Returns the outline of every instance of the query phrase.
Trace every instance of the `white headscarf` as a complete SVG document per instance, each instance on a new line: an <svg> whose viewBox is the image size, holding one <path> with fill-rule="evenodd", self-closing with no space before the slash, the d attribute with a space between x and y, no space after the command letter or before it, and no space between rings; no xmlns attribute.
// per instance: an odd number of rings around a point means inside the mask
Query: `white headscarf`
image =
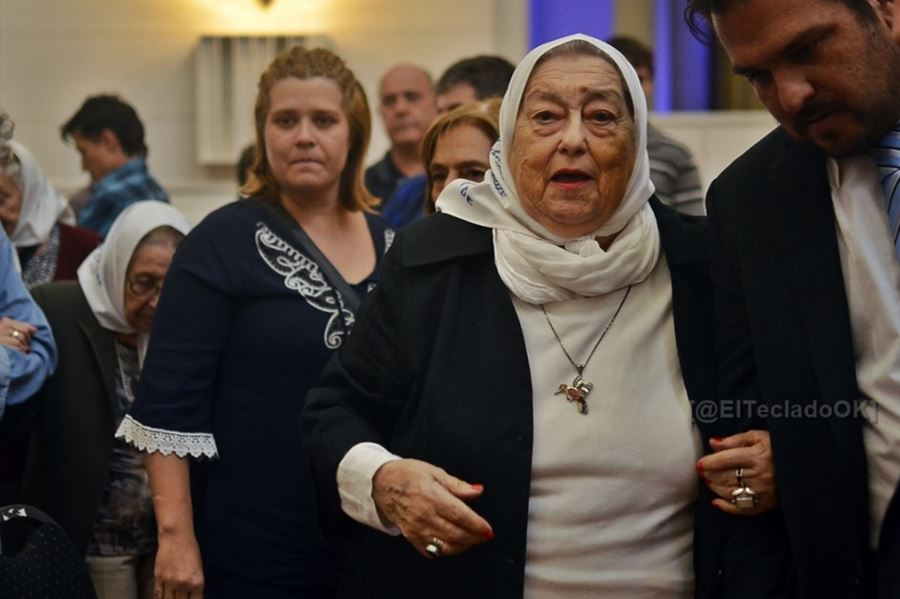
<svg viewBox="0 0 900 599"><path fill-rule="evenodd" d="M23 145L11 140L10 145L20 164L18 176L22 192L22 204L20 217L10 239L15 247L29 247L43 244L49 239L52 229L60 218L68 210L68 202L50 183L43 174L34 156Z"/></svg>
<svg viewBox="0 0 900 599"><path fill-rule="evenodd" d="M124 292L128 265L136 248L143 237L155 228L167 225L186 235L191 227L187 219L177 210L167 203L152 200L134 203L119 214L113 223L104 242L87 257L77 271L79 283L92 311L102 327L120 333L133 334L138 332L126 321L124 309ZM146 347L147 335L139 335L138 349L142 357Z"/></svg>
<svg viewBox="0 0 900 599"><path fill-rule="evenodd" d="M458 180L447 186L436 201L437 209L467 221L493 229L495 260L500 277L512 293L524 301L535 304L602 295L644 280L654 268L659 258L660 242L656 221L648 202L655 190L649 176L649 161L647 153L647 112L646 101L636 72L619 52L604 42L577 33L542 45L529 52L515 70L502 103L500 115L500 137L491 150L491 168L481 184ZM596 47L613 60L622 74L634 107L635 139L635 162L623 200L608 221L595 232L575 239L564 238L552 233L526 213L518 196L508 163L515 125L525 87L537 61L550 50L573 40L582 40ZM618 234L607 250L601 248L595 238Z"/></svg>

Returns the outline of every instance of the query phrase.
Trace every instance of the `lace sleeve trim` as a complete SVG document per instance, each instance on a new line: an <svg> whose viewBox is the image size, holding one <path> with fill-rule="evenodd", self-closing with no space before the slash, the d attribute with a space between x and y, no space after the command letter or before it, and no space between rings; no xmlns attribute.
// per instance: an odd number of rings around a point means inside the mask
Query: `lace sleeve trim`
<svg viewBox="0 0 900 599"><path fill-rule="evenodd" d="M213 435L208 433L188 433L155 428L143 425L127 414L115 434L116 438L124 439L128 443L140 450L149 453L158 452L166 456L174 453L179 457L191 456L195 458L205 457L210 458L218 457L217 446Z"/></svg>

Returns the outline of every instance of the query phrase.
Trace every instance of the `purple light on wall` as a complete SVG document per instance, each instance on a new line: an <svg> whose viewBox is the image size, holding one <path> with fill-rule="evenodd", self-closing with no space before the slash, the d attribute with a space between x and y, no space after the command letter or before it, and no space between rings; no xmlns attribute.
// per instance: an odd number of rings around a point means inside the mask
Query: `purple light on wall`
<svg viewBox="0 0 900 599"><path fill-rule="evenodd" d="M713 49L695 40L682 19L683 3L670 0L655 0L654 21L655 85L653 107L658 112L677 110L706 110L713 107ZM575 33L582 33L607 40L615 34L615 16L616 0L530 0L529 48L557 38Z"/></svg>
<svg viewBox="0 0 900 599"><path fill-rule="evenodd" d="M615 20L615 0L530 0L529 49L549 41L575 33L583 33L601 39L608 39L614 34Z"/></svg>
<svg viewBox="0 0 900 599"><path fill-rule="evenodd" d="M668 112L673 110L673 65L671 47L672 49L672 28L670 4L669 0L656 0L655 4L654 25L654 38L653 47L655 63L654 70L653 109L658 112Z"/></svg>
<svg viewBox="0 0 900 599"><path fill-rule="evenodd" d="M702 43L695 39L684 22L679 9L673 19L676 25L674 29L675 37L676 70L677 78L675 87L676 91L675 105L680 110L708 110L713 108L713 48Z"/></svg>
<svg viewBox="0 0 900 599"><path fill-rule="evenodd" d="M680 3L674 3L669 0L655 0L654 49L656 66L655 73L655 109L660 112L666 112L672 110L707 110L713 108L713 47L704 45L693 37L683 19L682 13L684 6Z"/></svg>

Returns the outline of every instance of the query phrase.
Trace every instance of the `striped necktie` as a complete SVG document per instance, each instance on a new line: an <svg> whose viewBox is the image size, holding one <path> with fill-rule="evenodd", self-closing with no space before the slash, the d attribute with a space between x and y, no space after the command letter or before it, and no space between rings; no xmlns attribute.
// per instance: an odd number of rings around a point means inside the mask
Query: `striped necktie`
<svg viewBox="0 0 900 599"><path fill-rule="evenodd" d="M891 129L872 151L878 170L879 177L882 183L889 220L897 257L900 259L900 214L900 121Z"/></svg>

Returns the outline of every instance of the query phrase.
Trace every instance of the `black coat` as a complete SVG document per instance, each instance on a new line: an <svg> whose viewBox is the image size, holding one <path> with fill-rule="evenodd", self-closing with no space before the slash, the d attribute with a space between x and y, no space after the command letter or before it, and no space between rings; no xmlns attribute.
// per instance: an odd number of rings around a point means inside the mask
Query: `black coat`
<svg viewBox="0 0 900 599"><path fill-rule="evenodd" d="M115 333L100 326L77 282L60 282L43 285L32 290L32 295L45 314L56 339L60 357L58 368L33 400L37 413L31 441L23 486L24 502L39 507L59 523L82 553L86 552L93 524L108 474L114 439L113 403L115 396Z"/></svg>
<svg viewBox="0 0 900 599"><path fill-rule="evenodd" d="M511 298L495 269L491 231L439 213L400 232L385 259L380 286L364 301L349 339L325 369L320 387L309 392L302 417L302 438L311 461L321 523L326 532L348 541L349 556L341 589L344 597L521 597L523 593L533 432L532 391L524 340ZM377 441L398 455L430 462L465 480L480 482L490 491L470 505L490 522L497 538L454 558L426 561L401 537L392 537L353 522L341 512L335 477L339 462L350 448L362 441ZM693 401L709 398L712 390L711 297L706 266L704 230L698 221L688 222L654 199L653 204L671 274L678 353L688 393Z"/></svg>
<svg viewBox="0 0 900 599"><path fill-rule="evenodd" d="M869 542L868 484L860 414L852 409L859 397L850 322L824 155L812 146L795 142L779 128L742 156L712 184L707 200L713 249L711 260L716 302L719 397L725 401L743 400L745 409L753 404L811 410L818 407L819 417L777 417L748 414L719 422L715 434L725 435L751 428L767 428L771 433L779 500L776 511L764 517L738 520L700 513L697 518L710 524L699 529L710 563L700 565L699 571L715 575L697 582L702 597L834 597L847 598L874 596L875 576ZM900 597L900 561L898 557L898 507L896 497L882 531L881 553L882 599Z"/></svg>

